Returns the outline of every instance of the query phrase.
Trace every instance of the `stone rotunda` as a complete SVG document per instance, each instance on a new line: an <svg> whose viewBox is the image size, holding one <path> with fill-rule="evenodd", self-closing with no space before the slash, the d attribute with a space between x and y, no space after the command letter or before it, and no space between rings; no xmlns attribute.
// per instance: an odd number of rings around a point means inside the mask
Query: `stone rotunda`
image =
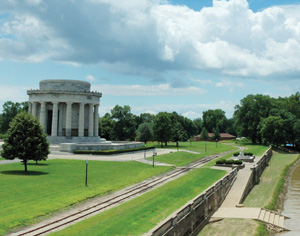
<svg viewBox="0 0 300 236"><path fill-rule="evenodd" d="M29 111L33 116L37 117L44 131L47 135L50 143L75 142L100 142L100 138L98 132L99 113L98 112L101 94L101 93L90 91L91 84L85 81L65 80L42 80L40 83L40 88L35 90L28 90L27 93L29 96Z"/></svg>
<svg viewBox="0 0 300 236"><path fill-rule="evenodd" d="M113 142L100 138L99 133L99 108L101 93L90 91L91 84L85 81L69 80L41 80L39 89L32 89L27 91L29 98L29 113L30 113L39 120L44 132L51 144L60 144L59 149L61 151L73 152L75 150L106 150L115 149L113 150L128 149L142 147L142 142Z"/></svg>

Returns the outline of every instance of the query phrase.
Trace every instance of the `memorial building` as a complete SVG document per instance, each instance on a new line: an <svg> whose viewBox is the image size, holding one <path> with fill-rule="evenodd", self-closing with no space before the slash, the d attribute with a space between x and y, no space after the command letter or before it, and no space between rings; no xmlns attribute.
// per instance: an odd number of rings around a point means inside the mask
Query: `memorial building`
<svg viewBox="0 0 300 236"><path fill-rule="evenodd" d="M28 90L27 93L29 96L29 113L38 118L43 129L51 143L74 142L99 142L100 138L98 133L99 109L100 98L102 94L98 92L94 92L90 91L91 84L85 81L65 80L41 80L39 89Z"/></svg>
<svg viewBox="0 0 300 236"><path fill-rule="evenodd" d="M47 134L47 138L52 145L59 145L59 151L73 152L75 150L113 150L128 149L142 147L142 142L137 142L107 141L99 136L99 106L102 93L91 91L91 84L85 81L69 80L42 80L38 89L32 89L27 91L29 98L29 112L40 121L43 131Z"/></svg>

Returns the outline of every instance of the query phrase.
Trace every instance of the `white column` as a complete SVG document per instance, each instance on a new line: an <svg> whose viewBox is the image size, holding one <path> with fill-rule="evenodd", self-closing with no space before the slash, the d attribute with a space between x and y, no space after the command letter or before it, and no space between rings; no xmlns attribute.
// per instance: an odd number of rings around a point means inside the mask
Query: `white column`
<svg viewBox="0 0 300 236"><path fill-rule="evenodd" d="M64 105L63 103L59 103L58 105L59 115L58 121L59 119L58 128L58 136L62 136L62 132L63 118L63 105Z"/></svg>
<svg viewBox="0 0 300 236"><path fill-rule="evenodd" d="M93 109L94 105L93 104L89 104L89 124L88 135L89 137L93 137L94 130L93 125L94 127L94 116Z"/></svg>
<svg viewBox="0 0 300 236"><path fill-rule="evenodd" d="M40 118L40 123L42 127L44 133L46 133L46 104L45 102L41 102Z"/></svg>
<svg viewBox="0 0 300 236"><path fill-rule="evenodd" d="M98 132L99 122L99 115L98 111L99 105L97 104L95 105L94 114L94 135L95 137L99 136Z"/></svg>
<svg viewBox="0 0 300 236"><path fill-rule="evenodd" d="M35 102L33 102L32 109L32 114L35 118L36 117L36 113L38 112L36 112L37 108L37 103Z"/></svg>
<svg viewBox="0 0 300 236"><path fill-rule="evenodd" d="M28 113L31 114L32 114L32 103L30 101L28 104Z"/></svg>
<svg viewBox="0 0 300 236"><path fill-rule="evenodd" d="M84 103L80 103L79 112L79 126L78 135L79 137L83 137L84 135L84 108L85 104Z"/></svg>
<svg viewBox="0 0 300 236"><path fill-rule="evenodd" d="M71 136L72 120L72 102L67 102L66 117L66 136L70 137Z"/></svg>
<svg viewBox="0 0 300 236"><path fill-rule="evenodd" d="M53 102L53 106L52 119L52 123L51 136L57 136L58 126L58 102Z"/></svg>

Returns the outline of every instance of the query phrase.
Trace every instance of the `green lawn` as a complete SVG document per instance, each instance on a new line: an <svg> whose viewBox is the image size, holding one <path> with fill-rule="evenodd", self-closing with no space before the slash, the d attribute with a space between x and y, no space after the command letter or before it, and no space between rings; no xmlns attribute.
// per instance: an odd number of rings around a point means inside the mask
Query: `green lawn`
<svg viewBox="0 0 300 236"><path fill-rule="evenodd" d="M189 153L185 152L176 152L174 149L174 152L169 154L160 155L155 157L155 160L160 162L172 164L176 166L183 166L188 164L192 162L210 155L217 154L222 152L238 150L236 149L238 148L227 145L221 144L223 143L218 143L217 148L215 142L206 142L206 151L208 152L205 152L205 142L193 142L193 146L189 146L190 144L186 142L184 145L180 146L180 149L185 149L200 152L200 154ZM149 158L147 159L151 159L153 158Z"/></svg>
<svg viewBox="0 0 300 236"><path fill-rule="evenodd" d="M67 228L52 235L125 235L141 235L149 231L158 223L163 220L190 200L195 197L227 173L224 171L216 170L205 168L199 168L185 175L143 195L128 202L124 203L119 206L106 211L88 219Z"/></svg>
<svg viewBox="0 0 300 236"><path fill-rule="evenodd" d="M71 205L97 195L104 195L127 186L141 181L154 175L171 170L171 167L158 167L152 168L152 166L143 164L136 162L110 162L90 161L88 169L88 187L85 187L85 161L73 160L50 160L37 165L29 163L28 169L30 174L24 174L24 166L20 163L0 165L0 197L1 201L0 208L1 215L0 220L0 235L8 233L11 228L30 224L36 221L36 218Z"/></svg>

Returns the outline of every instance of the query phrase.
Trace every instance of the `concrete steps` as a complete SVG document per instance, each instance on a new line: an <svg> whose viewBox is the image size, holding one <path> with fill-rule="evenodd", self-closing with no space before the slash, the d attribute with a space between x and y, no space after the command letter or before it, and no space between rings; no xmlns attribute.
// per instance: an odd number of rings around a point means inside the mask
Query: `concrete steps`
<svg viewBox="0 0 300 236"><path fill-rule="evenodd" d="M270 224L276 227L285 231L288 231L288 229L284 228L284 220L288 218L288 217L282 215L276 212L262 208L259 214L258 219L258 220L268 224Z"/></svg>

